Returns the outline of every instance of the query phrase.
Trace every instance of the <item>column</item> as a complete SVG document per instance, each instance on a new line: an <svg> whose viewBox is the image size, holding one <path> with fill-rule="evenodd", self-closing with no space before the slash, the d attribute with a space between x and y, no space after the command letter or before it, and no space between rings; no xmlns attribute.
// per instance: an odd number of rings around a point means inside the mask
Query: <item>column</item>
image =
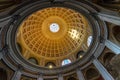
<svg viewBox="0 0 120 80"><path fill-rule="evenodd" d="M82 70L77 69L77 76L79 80L85 80L83 75L81 71Z"/></svg>
<svg viewBox="0 0 120 80"><path fill-rule="evenodd" d="M58 80L64 80L63 75L61 74L58 75Z"/></svg>
<svg viewBox="0 0 120 80"><path fill-rule="evenodd" d="M20 70L17 70L12 78L12 80L20 80L21 76L21 74L22 74Z"/></svg>
<svg viewBox="0 0 120 80"><path fill-rule="evenodd" d="M93 63L100 73L104 79L105 80L114 80L114 79L110 74L109 72L108 74L108 72L100 62L96 59L95 60L94 58Z"/></svg>
<svg viewBox="0 0 120 80"><path fill-rule="evenodd" d="M106 39L105 44L107 47L108 48L116 54L120 54L120 46L119 46L108 40L107 41Z"/></svg>
<svg viewBox="0 0 120 80"><path fill-rule="evenodd" d="M44 75L40 74L37 80L43 80L43 76Z"/></svg>
<svg viewBox="0 0 120 80"><path fill-rule="evenodd" d="M112 15L103 13L98 13L98 17L105 21L118 25L120 25L120 16L116 15Z"/></svg>

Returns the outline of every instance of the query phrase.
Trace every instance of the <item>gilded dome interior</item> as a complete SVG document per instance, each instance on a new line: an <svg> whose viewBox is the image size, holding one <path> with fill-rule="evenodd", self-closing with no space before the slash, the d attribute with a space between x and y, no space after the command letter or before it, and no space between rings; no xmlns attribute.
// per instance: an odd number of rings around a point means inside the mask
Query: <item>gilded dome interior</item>
<svg viewBox="0 0 120 80"><path fill-rule="evenodd" d="M0 80L120 80L120 23L120 10L119 6L120 0L0 0Z"/></svg>
<svg viewBox="0 0 120 80"><path fill-rule="evenodd" d="M88 48L88 46L86 46L88 36L92 35L91 34L91 30L89 26L89 24L85 17L80 13L74 10L68 8L58 7L49 7L51 8L46 8L35 12L28 16L21 24L18 30L17 37L17 44L18 42L21 46L22 50L22 55L27 59L29 59L31 57L36 57L36 58L38 61L43 61L43 59L45 63L41 64L38 65L42 65L41 66L50 61L50 62L54 62L56 65L56 63L61 61L61 60L69 58L73 61L75 60L75 54L82 50L86 51ZM39 63L41 62L37 62Z"/></svg>

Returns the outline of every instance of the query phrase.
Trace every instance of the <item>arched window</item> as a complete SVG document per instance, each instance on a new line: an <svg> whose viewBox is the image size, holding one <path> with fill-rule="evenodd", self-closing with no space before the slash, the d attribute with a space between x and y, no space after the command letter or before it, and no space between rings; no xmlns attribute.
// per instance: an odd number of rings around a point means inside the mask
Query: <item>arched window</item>
<svg viewBox="0 0 120 80"><path fill-rule="evenodd" d="M62 61L62 66L65 65L72 63L71 62L71 60L70 59L66 59Z"/></svg>
<svg viewBox="0 0 120 80"><path fill-rule="evenodd" d="M91 36L89 36L87 42L87 46L89 47L92 41L93 37Z"/></svg>
<svg viewBox="0 0 120 80"><path fill-rule="evenodd" d="M38 66L38 62L37 59L36 59L32 57L28 59L28 61L34 64L37 64Z"/></svg>

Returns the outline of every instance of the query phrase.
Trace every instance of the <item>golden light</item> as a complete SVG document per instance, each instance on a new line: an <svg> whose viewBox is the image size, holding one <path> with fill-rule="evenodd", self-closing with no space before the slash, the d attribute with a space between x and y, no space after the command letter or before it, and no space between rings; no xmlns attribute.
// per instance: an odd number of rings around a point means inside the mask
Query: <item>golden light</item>
<svg viewBox="0 0 120 80"><path fill-rule="evenodd" d="M78 56L81 58L84 56L82 55Z"/></svg>
<svg viewBox="0 0 120 80"><path fill-rule="evenodd" d="M79 32L77 30L73 29L72 28L70 32L69 30L70 36L72 39L79 39Z"/></svg>
<svg viewBox="0 0 120 80"><path fill-rule="evenodd" d="M52 68L54 67L51 65L49 65L50 70Z"/></svg>

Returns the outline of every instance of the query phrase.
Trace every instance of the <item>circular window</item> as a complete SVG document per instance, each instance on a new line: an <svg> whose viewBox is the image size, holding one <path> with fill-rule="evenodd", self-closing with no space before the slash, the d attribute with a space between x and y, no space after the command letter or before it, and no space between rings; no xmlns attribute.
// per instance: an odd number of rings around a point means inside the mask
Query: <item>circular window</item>
<svg viewBox="0 0 120 80"><path fill-rule="evenodd" d="M54 33L58 32L60 28L58 24L56 23L52 23L50 26L50 31Z"/></svg>

